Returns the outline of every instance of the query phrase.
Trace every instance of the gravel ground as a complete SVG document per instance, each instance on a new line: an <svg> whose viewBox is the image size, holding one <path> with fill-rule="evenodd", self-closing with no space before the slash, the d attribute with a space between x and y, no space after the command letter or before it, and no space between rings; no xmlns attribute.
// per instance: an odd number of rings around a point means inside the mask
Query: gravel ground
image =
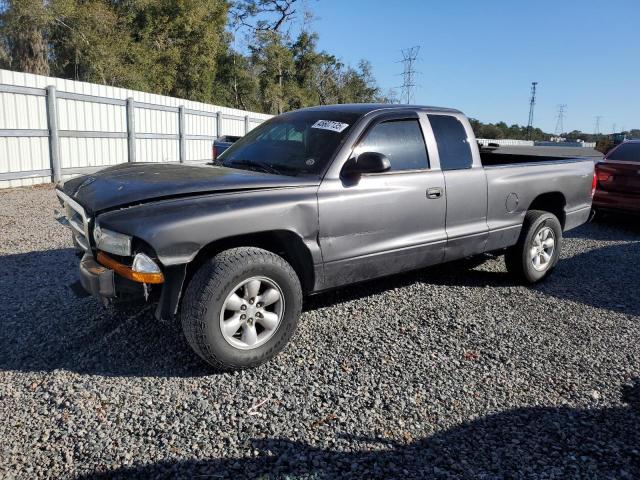
<svg viewBox="0 0 640 480"><path fill-rule="evenodd" d="M50 187L0 191L0 478L236 477L291 478L421 477L526 478L640 478L640 226L627 226L615 219L584 226L568 234L559 267L547 281L532 288L514 285L506 274L501 257L474 269L442 267L377 281L308 299L299 330L288 348L271 362L255 370L229 374L211 374L188 348L178 325L157 323L148 310L129 315L105 311L93 298L75 299L67 286L75 280L77 264L67 231L53 220L54 195Z"/></svg>

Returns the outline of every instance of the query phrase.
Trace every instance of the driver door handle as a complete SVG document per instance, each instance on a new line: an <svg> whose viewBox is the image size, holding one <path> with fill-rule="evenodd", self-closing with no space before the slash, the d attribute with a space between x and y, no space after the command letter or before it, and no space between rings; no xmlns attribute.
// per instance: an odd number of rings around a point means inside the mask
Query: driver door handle
<svg viewBox="0 0 640 480"><path fill-rule="evenodd" d="M427 188L426 194L427 198L432 199L437 199L441 197L443 192L442 188L438 187Z"/></svg>

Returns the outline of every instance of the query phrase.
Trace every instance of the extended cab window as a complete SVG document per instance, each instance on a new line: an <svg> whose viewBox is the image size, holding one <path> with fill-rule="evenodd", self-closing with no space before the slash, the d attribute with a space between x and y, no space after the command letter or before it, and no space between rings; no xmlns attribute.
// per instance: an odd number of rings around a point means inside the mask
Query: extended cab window
<svg viewBox="0 0 640 480"><path fill-rule="evenodd" d="M388 157L390 162L392 171L396 171L420 169L425 169L429 166L426 146L418 120L408 120L388 121L375 125L367 134L358 146L357 153L372 152L382 153Z"/></svg>
<svg viewBox="0 0 640 480"><path fill-rule="evenodd" d="M436 140L440 159L441 170L454 170L471 168L473 163L472 155L466 132L463 125L456 117L448 115L428 115L429 120Z"/></svg>

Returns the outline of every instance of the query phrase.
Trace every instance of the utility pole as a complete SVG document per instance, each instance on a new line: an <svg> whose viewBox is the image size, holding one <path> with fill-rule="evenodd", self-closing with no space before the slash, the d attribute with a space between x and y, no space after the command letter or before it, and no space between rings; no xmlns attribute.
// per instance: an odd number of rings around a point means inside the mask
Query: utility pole
<svg viewBox="0 0 640 480"><path fill-rule="evenodd" d="M403 83L401 87L401 101L405 101L406 105L412 103L413 98L416 86L415 80L418 72L415 69L415 63L417 62L418 54L420 50L420 46L415 46L410 48L402 49L401 51L403 58L399 63L403 63L403 71L401 74L403 78Z"/></svg>
<svg viewBox="0 0 640 480"><path fill-rule="evenodd" d="M536 99L536 90L538 82L532 82L530 102L529 117L527 127L527 138L530 140L532 137L533 128L534 110Z"/></svg>
<svg viewBox="0 0 640 480"><path fill-rule="evenodd" d="M568 106L565 104L559 104L558 106L558 110L556 126L555 131L556 136L560 136L564 131L564 127L563 123L565 115L565 108Z"/></svg>

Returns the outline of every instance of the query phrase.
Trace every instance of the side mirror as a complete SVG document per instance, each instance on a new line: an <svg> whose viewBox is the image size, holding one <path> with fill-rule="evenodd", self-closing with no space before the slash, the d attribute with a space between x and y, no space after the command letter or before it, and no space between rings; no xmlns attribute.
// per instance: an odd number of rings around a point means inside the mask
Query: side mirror
<svg viewBox="0 0 640 480"><path fill-rule="evenodd" d="M376 152L366 152L361 154L356 158L350 159L345 165L343 169L343 174L352 175L356 175L368 173L379 173L389 170L391 166L389 159L384 154Z"/></svg>

